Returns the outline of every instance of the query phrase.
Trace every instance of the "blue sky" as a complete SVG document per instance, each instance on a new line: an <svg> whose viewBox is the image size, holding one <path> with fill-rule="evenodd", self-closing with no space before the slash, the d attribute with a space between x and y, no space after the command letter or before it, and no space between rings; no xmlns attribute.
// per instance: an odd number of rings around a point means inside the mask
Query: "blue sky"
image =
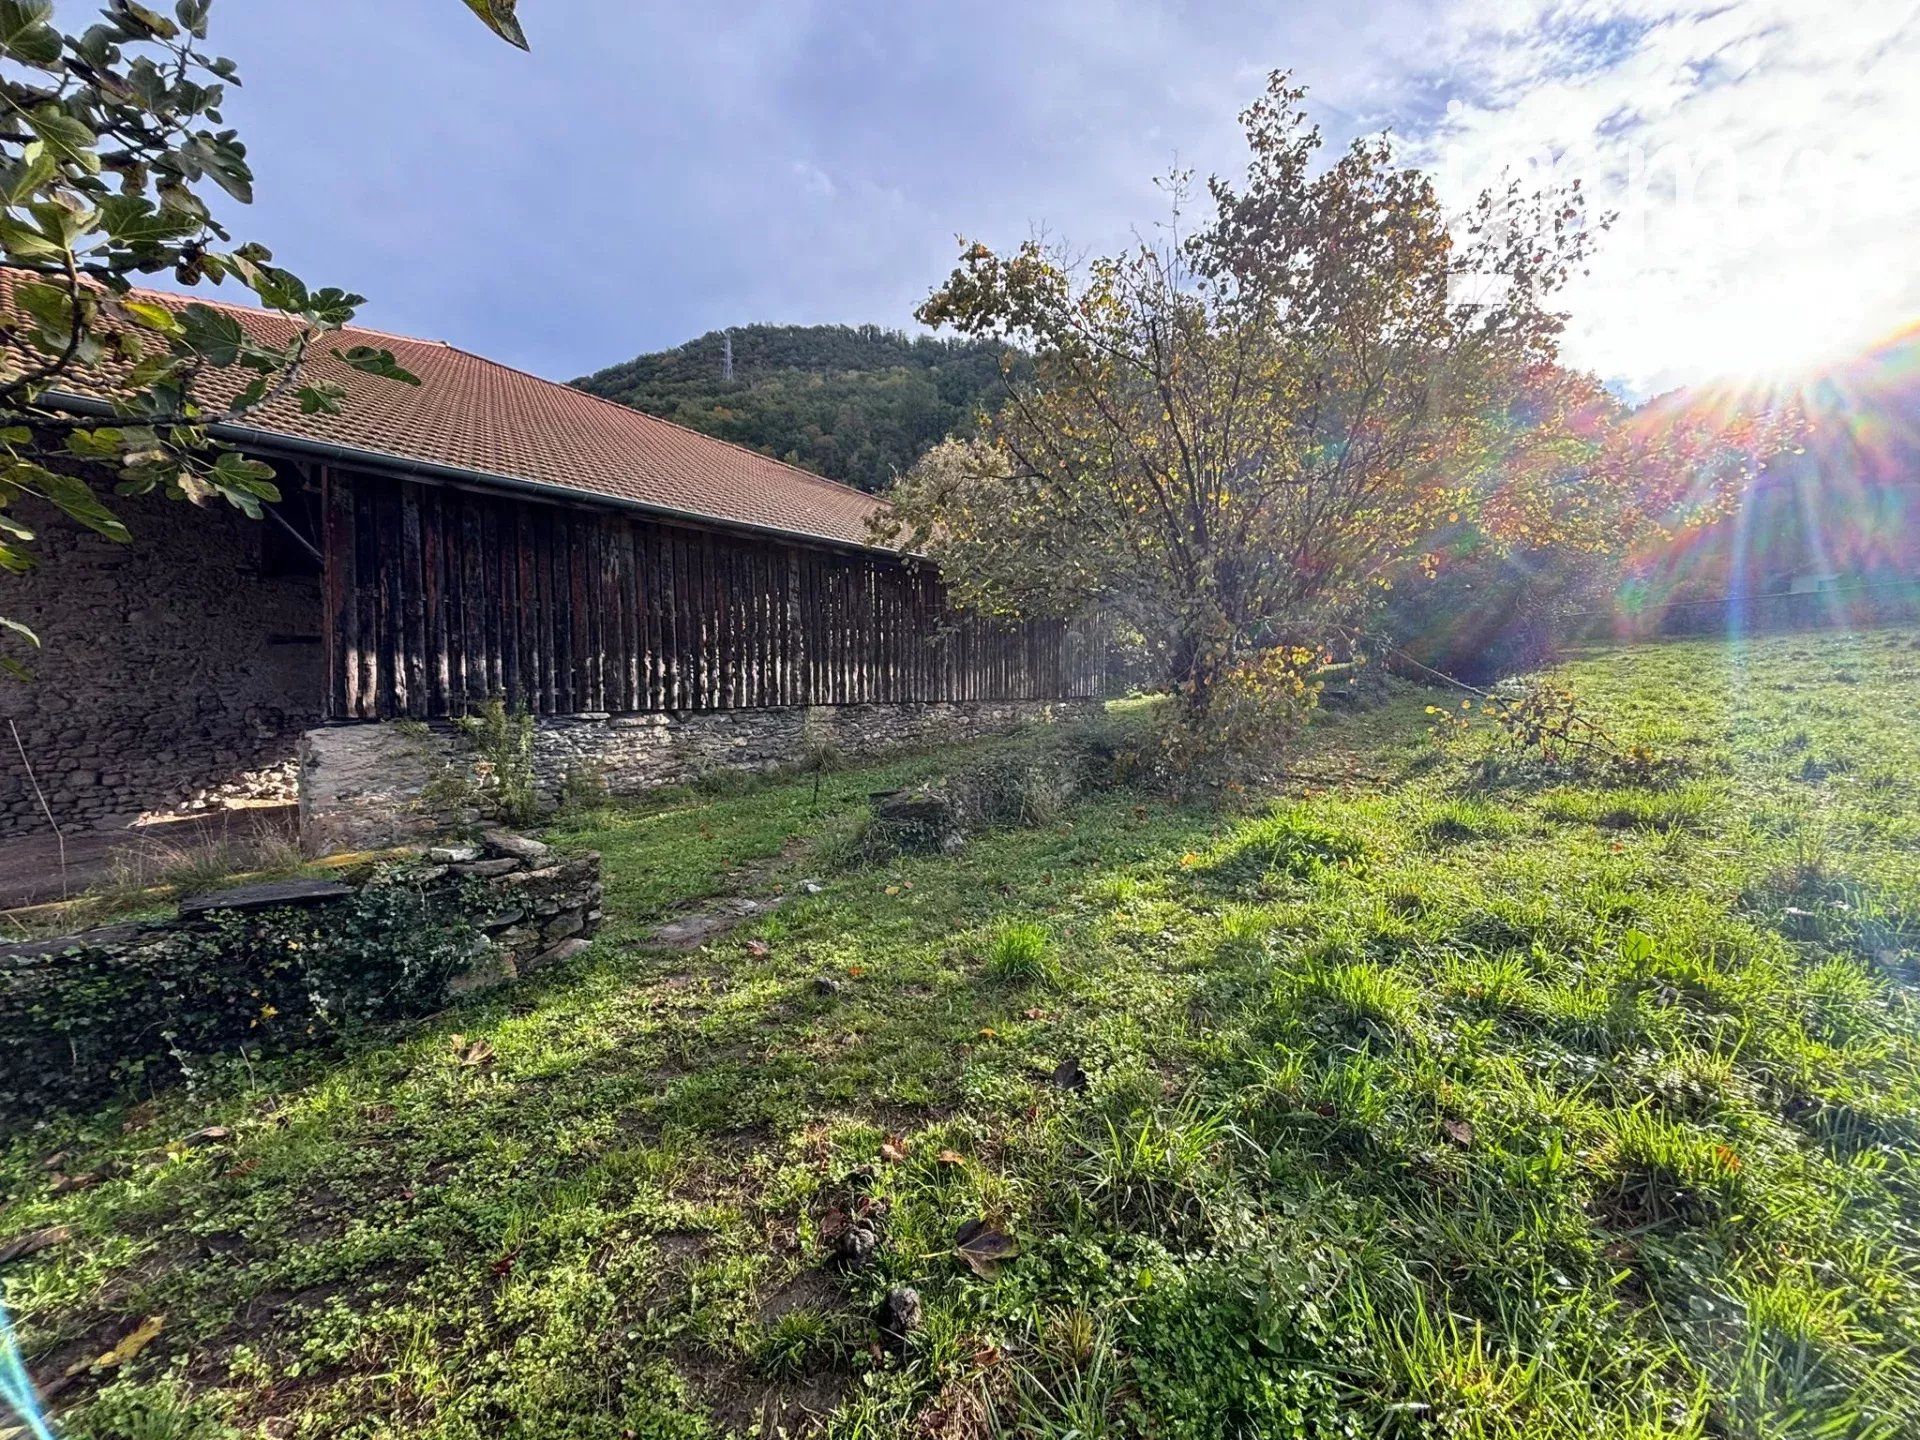
<svg viewBox="0 0 1920 1440"><path fill-rule="evenodd" d="M212 42L239 62L246 85L228 106L260 173L258 204L230 218L310 280L364 291L369 324L452 341L559 379L727 325L756 321L909 323L912 308L951 264L956 234L1011 245L1038 227L1082 247L1109 248L1164 214L1151 180L1177 161L1207 171L1237 164L1236 114L1272 67L1292 67L1335 138L1390 124L1460 195L1512 168L1576 166L1630 221L1582 295L1573 358L1639 387L1695 377L1747 352L1765 314L1800 347L1827 346L1920 311L1911 237L1920 218L1912 77L1920 68L1913 0L1736 0L1305 0L1283 5L1223 0L991 0L965 4L867 0L670 4L631 0L520 0L532 55L494 41L455 0L216 0Z"/></svg>

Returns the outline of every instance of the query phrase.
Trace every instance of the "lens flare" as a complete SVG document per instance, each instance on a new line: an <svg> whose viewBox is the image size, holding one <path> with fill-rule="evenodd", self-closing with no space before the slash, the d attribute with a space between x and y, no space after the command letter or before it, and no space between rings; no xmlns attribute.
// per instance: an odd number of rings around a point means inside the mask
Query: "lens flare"
<svg viewBox="0 0 1920 1440"><path fill-rule="evenodd" d="M43 1417L35 1390L25 1366L10 1318L4 1306L0 1303L0 1424L5 1424L0 1434L24 1434L34 1440L55 1440ZM24 1429L17 1429L10 1422L16 1422Z"/></svg>
<svg viewBox="0 0 1920 1440"><path fill-rule="evenodd" d="M1761 387L1728 388L1689 397L1693 405L1794 405L1808 426L1798 451L1775 458L1741 497L1734 513L1714 525L1682 533L1636 559L1617 599L1618 633L1701 633L1722 626L1735 633L1778 622L1855 627L1920 614L1920 324L1898 332L1851 359Z"/></svg>

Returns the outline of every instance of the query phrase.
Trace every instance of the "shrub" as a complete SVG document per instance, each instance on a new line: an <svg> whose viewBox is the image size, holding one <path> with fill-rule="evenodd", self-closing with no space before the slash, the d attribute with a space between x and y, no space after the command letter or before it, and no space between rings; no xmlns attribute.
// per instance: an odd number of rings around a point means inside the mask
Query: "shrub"
<svg viewBox="0 0 1920 1440"><path fill-rule="evenodd" d="M1057 823L1066 813L1080 791L1078 779L1068 758L1054 752L1031 756L1009 754L993 757L952 773L945 788L953 806L954 818L965 833L1006 828L1038 827Z"/></svg>
<svg viewBox="0 0 1920 1440"><path fill-rule="evenodd" d="M1223 675L1204 711L1181 705L1170 706L1159 727L1160 775L1176 793L1221 791L1261 777L1306 724L1319 701L1324 683L1316 676L1326 657L1316 651L1283 645L1250 655Z"/></svg>
<svg viewBox="0 0 1920 1440"><path fill-rule="evenodd" d="M1098 794L1148 783L1153 777L1156 756L1151 753L1153 735L1138 713L1125 714L1103 711L1060 728L1051 743L1084 792Z"/></svg>

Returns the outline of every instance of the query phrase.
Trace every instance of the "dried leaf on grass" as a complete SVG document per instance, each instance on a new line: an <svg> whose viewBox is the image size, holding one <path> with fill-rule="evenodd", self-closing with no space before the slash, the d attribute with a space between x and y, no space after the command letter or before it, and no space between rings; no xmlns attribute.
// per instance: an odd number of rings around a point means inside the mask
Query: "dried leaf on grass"
<svg viewBox="0 0 1920 1440"><path fill-rule="evenodd" d="M5 1263L32 1255L41 1251L64 1243L72 1237L72 1227L65 1225L56 1225L31 1232L0 1245L0 1263Z"/></svg>
<svg viewBox="0 0 1920 1440"><path fill-rule="evenodd" d="M150 1317L119 1340L113 1347L93 1361L94 1368L103 1369L116 1367L134 1358L161 1333L165 1320L164 1314L157 1314Z"/></svg>
<svg viewBox="0 0 1920 1440"><path fill-rule="evenodd" d="M491 1064L496 1058L494 1047L484 1038L473 1040L470 1044L462 1033L451 1036L451 1044L458 1064L467 1067L479 1067Z"/></svg>
<svg viewBox="0 0 1920 1440"><path fill-rule="evenodd" d="M1004 1263L1017 1257L1020 1252L1017 1242L1010 1236L981 1219L973 1219L962 1224L956 1233L955 1242L956 1252L974 1273L984 1278L992 1278Z"/></svg>

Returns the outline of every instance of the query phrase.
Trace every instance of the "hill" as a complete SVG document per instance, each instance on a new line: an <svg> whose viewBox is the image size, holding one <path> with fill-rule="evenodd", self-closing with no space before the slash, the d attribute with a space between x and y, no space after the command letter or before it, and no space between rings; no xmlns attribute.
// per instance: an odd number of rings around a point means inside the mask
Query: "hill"
<svg viewBox="0 0 1920 1440"><path fill-rule="evenodd" d="M579 388L867 490L879 491L946 435L970 431L975 410L996 406L1002 393L1000 344L913 337L877 326L748 326L732 329L733 380L723 379L724 336L716 330L671 350L645 354L572 382Z"/></svg>

